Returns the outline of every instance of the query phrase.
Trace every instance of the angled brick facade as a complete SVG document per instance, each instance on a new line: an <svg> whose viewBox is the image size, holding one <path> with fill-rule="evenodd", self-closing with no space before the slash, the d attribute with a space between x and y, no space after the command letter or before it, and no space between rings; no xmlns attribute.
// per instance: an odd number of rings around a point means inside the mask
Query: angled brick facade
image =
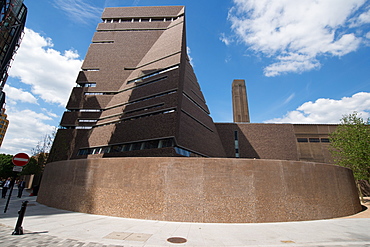
<svg viewBox="0 0 370 247"><path fill-rule="evenodd" d="M98 26L77 79L77 86L73 89L61 122L62 127L57 134L51 156L53 161L67 159L94 157L140 156L185 156L224 157L224 151L216 129L186 52L185 18L183 5L170 7L138 7L106 8L102 16L102 22ZM63 143L71 144L61 149Z"/></svg>

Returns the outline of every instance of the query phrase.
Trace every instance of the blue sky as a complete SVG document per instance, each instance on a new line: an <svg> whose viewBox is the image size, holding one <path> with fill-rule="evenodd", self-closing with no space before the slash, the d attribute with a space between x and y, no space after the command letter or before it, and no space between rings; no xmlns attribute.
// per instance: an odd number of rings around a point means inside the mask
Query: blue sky
<svg viewBox="0 0 370 247"><path fill-rule="evenodd" d="M59 123L71 90L104 8L111 7L186 5L187 44L192 63L213 118L214 122L232 122L231 84L234 79L246 79L251 119L252 123L338 123L342 115L357 111L365 118L370 117L370 1L360 0L225 0L203 1L177 0L24 0L25 4L28 8L25 36L10 71L10 77L4 90L7 94L7 112L10 124L3 143L0 152L10 154L25 152L29 154L45 134L50 134Z"/></svg>

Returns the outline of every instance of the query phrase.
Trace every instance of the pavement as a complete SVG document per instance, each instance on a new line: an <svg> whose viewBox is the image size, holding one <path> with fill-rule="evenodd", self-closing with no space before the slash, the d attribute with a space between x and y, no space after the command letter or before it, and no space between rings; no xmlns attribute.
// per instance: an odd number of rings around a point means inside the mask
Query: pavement
<svg viewBox="0 0 370 247"><path fill-rule="evenodd" d="M126 247L135 246L149 247L160 246L194 246L201 247L208 246L217 247L262 246L266 247L273 246L315 246L319 247L326 246L354 246L359 247L370 246L370 208L370 198L366 198L365 210L352 216L337 219L274 223L255 223L237 224L195 223L173 222L133 219L87 214L62 210L45 206L36 202L36 198L25 191L23 198L17 198L17 189L15 189L10 200L8 211L4 213L5 204L7 199L0 199L0 246L92 246L122 246ZM18 213L24 200L29 200L22 226L24 231L24 235L12 235L18 218Z"/></svg>

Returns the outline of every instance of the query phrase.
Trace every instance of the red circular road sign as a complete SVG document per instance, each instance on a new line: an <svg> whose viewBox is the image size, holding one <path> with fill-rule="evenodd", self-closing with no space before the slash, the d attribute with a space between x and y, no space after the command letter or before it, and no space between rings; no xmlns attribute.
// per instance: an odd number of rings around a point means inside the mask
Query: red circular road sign
<svg viewBox="0 0 370 247"><path fill-rule="evenodd" d="M26 165L29 161L29 156L25 153L19 153L14 156L13 155L12 163L16 166L22 166Z"/></svg>

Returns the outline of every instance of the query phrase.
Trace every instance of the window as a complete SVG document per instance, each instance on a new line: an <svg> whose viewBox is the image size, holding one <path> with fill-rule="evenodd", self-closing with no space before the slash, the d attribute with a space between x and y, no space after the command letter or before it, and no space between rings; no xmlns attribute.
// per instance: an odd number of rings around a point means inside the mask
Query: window
<svg viewBox="0 0 370 247"><path fill-rule="evenodd" d="M169 67L159 71L143 76L133 80L128 81L127 84L129 84L135 82L141 82L143 80L154 76L157 75L171 71L176 69L179 68L179 65L174 65L176 66Z"/></svg>
<svg viewBox="0 0 370 247"><path fill-rule="evenodd" d="M320 139L318 138L309 138L309 142L316 143L320 142Z"/></svg>
<svg viewBox="0 0 370 247"><path fill-rule="evenodd" d="M132 144L132 150L141 150L142 143L140 142L138 143L136 143Z"/></svg>
<svg viewBox="0 0 370 247"><path fill-rule="evenodd" d="M103 110L97 109L81 109L78 111L83 112L100 112Z"/></svg>
<svg viewBox="0 0 370 247"><path fill-rule="evenodd" d="M77 155L97 154L106 153L112 153L132 151L136 150L153 149L169 147L173 147L174 146L174 142L172 138L167 138L169 139L158 140L154 140L138 142L134 143L120 144L110 146L102 147L88 148L84 149L80 149ZM191 157L196 157L200 156L191 152L180 148L179 151L175 151L180 154L188 157L193 156Z"/></svg>
<svg viewBox="0 0 370 247"><path fill-rule="evenodd" d="M239 148L238 135L238 131L234 131L234 139L235 153L235 157L238 158L240 157L239 152Z"/></svg>
<svg viewBox="0 0 370 247"><path fill-rule="evenodd" d="M102 150L102 148L94 148L93 150L93 154L100 154Z"/></svg>
<svg viewBox="0 0 370 247"><path fill-rule="evenodd" d="M173 145L173 140L171 139L163 139L165 140L160 140L159 144L159 148L172 147Z"/></svg>
<svg viewBox="0 0 370 247"><path fill-rule="evenodd" d="M116 145L112 146L110 151L111 153L114 152L121 152L122 150L122 145Z"/></svg>
<svg viewBox="0 0 370 247"><path fill-rule="evenodd" d="M97 68L93 68L95 69L82 69L82 71L99 71L99 69Z"/></svg>
<svg viewBox="0 0 370 247"><path fill-rule="evenodd" d="M128 114L142 111L146 111L154 108L160 107L164 105L164 103L160 103L160 104L150 106L143 108L136 109L136 110L127 111L123 114Z"/></svg>
<svg viewBox="0 0 370 247"><path fill-rule="evenodd" d="M96 122L99 120L93 119L79 119L79 122Z"/></svg>
<svg viewBox="0 0 370 247"><path fill-rule="evenodd" d="M164 20L164 18L153 18L152 17L151 22L163 22Z"/></svg>
<svg viewBox="0 0 370 247"><path fill-rule="evenodd" d="M77 155L87 155L88 153L88 149L81 149L79 150Z"/></svg>
<svg viewBox="0 0 370 247"><path fill-rule="evenodd" d="M192 153L184 149L177 147L175 147L175 149L176 153L186 157L190 157L191 154Z"/></svg>
<svg viewBox="0 0 370 247"><path fill-rule="evenodd" d="M124 146L123 144L122 151L130 151L131 144L125 144Z"/></svg>
<svg viewBox="0 0 370 247"><path fill-rule="evenodd" d="M104 147L102 151L102 153L109 153L110 151L110 147L108 146L109 147Z"/></svg>
<svg viewBox="0 0 370 247"><path fill-rule="evenodd" d="M297 138L297 142L308 142L308 139L306 138Z"/></svg>
<svg viewBox="0 0 370 247"><path fill-rule="evenodd" d="M108 40L104 41L94 41L91 43L98 44L108 44L113 43L115 42L111 40Z"/></svg>
<svg viewBox="0 0 370 247"><path fill-rule="evenodd" d="M78 87L96 87L96 83L78 83Z"/></svg>
<svg viewBox="0 0 370 247"><path fill-rule="evenodd" d="M234 140L238 140L238 131L234 131Z"/></svg>
<svg viewBox="0 0 370 247"><path fill-rule="evenodd" d="M173 108L172 110L164 111L163 114L166 114L175 112L175 110Z"/></svg>
<svg viewBox="0 0 370 247"><path fill-rule="evenodd" d="M152 141L148 141L144 143L144 149L151 149L158 148L159 141L158 140L154 140Z"/></svg>
<svg viewBox="0 0 370 247"><path fill-rule="evenodd" d="M85 92L85 95L103 95L103 93L99 92Z"/></svg>
<svg viewBox="0 0 370 247"><path fill-rule="evenodd" d="M93 127L91 126L76 126L76 129L90 129Z"/></svg>
<svg viewBox="0 0 370 247"><path fill-rule="evenodd" d="M330 139L328 138L321 138L321 142L324 143L330 143Z"/></svg>

